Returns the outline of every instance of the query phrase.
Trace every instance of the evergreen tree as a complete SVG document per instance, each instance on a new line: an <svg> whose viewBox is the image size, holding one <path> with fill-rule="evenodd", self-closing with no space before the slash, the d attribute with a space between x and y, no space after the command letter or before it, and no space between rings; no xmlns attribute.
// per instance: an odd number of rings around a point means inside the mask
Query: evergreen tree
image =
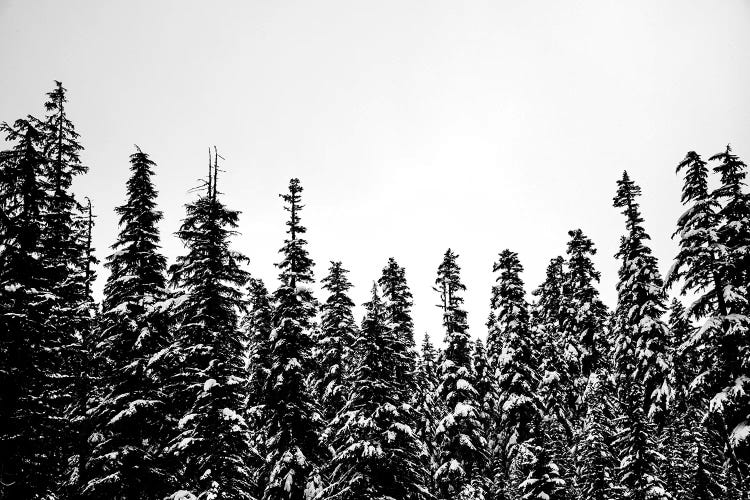
<svg viewBox="0 0 750 500"><path fill-rule="evenodd" d="M528 476L519 486L522 500L555 500L563 498L565 482L561 477L558 467L551 456L547 442L544 421L539 421L537 425L534 439L524 444L529 450L530 459Z"/></svg>
<svg viewBox="0 0 750 500"><path fill-rule="evenodd" d="M79 136L68 114L66 90L57 80L54 89L47 94L46 115L43 120L35 120L42 137L43 151L46 158L44 174L49 192L49 202L43 215L44 221L42 251L49 273L50 307L45 337L51 354L48 367L55 375L50 379L46 394L52 406L57 427L47 444L56 456L56 464L51 464L48 474L61 480L67 469L68 457L75 454L83 437L74 423L79 405L75 398L81 360L89 357L83 350L84 337L88 335L92 317L92 304L86 294L88 265L85 246L87 227L84 209L71 191L73 179L89 169L81 163Z"/></svg>
<svg viewBox="0 0 750 500"><path fill-rule="evenodd" d="M575 315L575 310L570 305L570 294L565 292L570 288L566 285L568 279L564 267L564 259L559 256L551 260L547 268L545 280L533 293L537 299L531 310L531 323L536 341L534 348L538 354L539 396L542 402L547 421L544 426L547 436L544 443L548 448L552 459L559 469L560 477L568 484L565 490L566 498L573 498L574 471L572 451L576 437L577 411L580 403L576 382L580 383L578 376L577 364L579 349L575 347L574 339L565 334L562 325L569 325L570 315Z"/></svg>
<svg viewBox="0 0 750 500"><path fill-rule="evenodd" d="M412 417L402 409L398 376L393 367L399 358L399 339L394 338L387 322L388 311L374 284L371 301L365 304L366 314L355 348L358 355L351 377L351 393L346 404L332 424L335 431L332 438L335 453L332 462L331 485L326 489L325 498L364 500L415 499L428 495L425 472L421 458L423 451L421 444L408 423Z"/></svg>
<svg viewBox="0 0 750 500"><path fill-rule="evenodd" d="M590 375L584 396L586 412L583 424L581 441L578 446L579 456L577 474L577 479L582 497L588 500L612 500L620 498L621 490L618 486L616 473L617 465L617 455L613 446L615 435L614 420L616 416L614 405L614 387L605 369L601 368Z"/></svg>
<svg viewBox="0 0 750 500"><path fill-rule="evenodd" d="M254 446L258 453L258 460L250 460L257 463L254 476L254 487L252 491L253 496L260 498L265 490L267 480L269 472L266 460L268 435L267 413L264 403L264 392L271 369L270 363L272 324L273 319L272 298L261 279L250 278L248 282L249 309L244 321L248 337L248 424L250 428Z"/></svg>
<svg viewBox="0 0 750 500"><path fill-rule="evenodd" d="M600 281L600 273L595 270L591 258L597 252L592 242L579 228L568 233L571 238L568 244L568 270L564 287L570 296L566 302L569 313L565 316L565 322L562 326L575 347L574 374L578 379L579 395L582 391L589 375L600 365L601 358L600 347L603 324L607 313L606 308L599 298L599 293L594 285Z"/></svg>
<svg viewBox="0 0 750 500"><path fill-rule="evenodd" d="M217 498L252 499L253 472L247 464L254 454L244 414L247 387L244 360L246 340L239 326L239 313L246 308L242 290L250 277L241 267L248 259L230 248L230 239L236 232L238 212L230 210L218 199L218 153L209 174L206 191L186 207L188 213L177 233L187 248L187 255L180 256L171 270L171 285L180 292L180 298L174 312L176 348L180 370L174 375L173 392L183 413L178 426L179 431L171 447L181 463L181 493L188 490L200 500Z"/></svg>
<svg viewBox="0 0 750 500"><path fill-rule="evenodd" d="M171 343L165 317L159 308L166 297L166 259L160 252L158 224L163 214L155 208L157 192L152 181L154 162L138 148L130 157L131 176L127 184L127 201L115 210L120 216L120 232L105 266L111 271L104 289L103 309L99 323L100 334L98 352L106 361L100 382L105 389L102 398L92 410L95 427L95 442L87 473L86 494L94 498L143 499L161 499L169 492L170 476L161 454L170 429L169 397L165 394L167 383L163 352Z"/></svg>
<svg viewBox="0 0 750 500"><path fill-rule="evenodd" d="M497 319L495 326L503 339L503 347L497 362L497 375L500 413L498 448L497 452L508 464L517 452L517 446L532 438L535 426L543 411L543 405L537 390L539 383L537 370L538 362L535 351L536 343L531 331L529 310L520 274L523 269L516 253L509 250L503 250L493 268L493 272L499 273L493 291L493 302Z"/></svg>
<svg viewBox="0 0 750 500"><path fill-rule="evenodd" d="M397 356L393 368L395 370L398 383L397 389L401 391L402 401L406 402L411 400L415 387L416 356L413 323L411 315L412 295L406 282L405 269L397 264L394 258L389 258L388 262L381 275L378 284L382 290L387 312L387 321L395 342Z"/></svg>
<svg viewBox="0 0 750 500"><path fill-rule="evenodd" d="M55 458L48 444L56 438L55 412L46 394L52 377L47 326L50 308L50 273L43 252L44 217L49 205L49 191L45 176L46 160L43 150L43 136L32 117L0 126L13 149L0 152L0 285L0 498L44 498L54 493Z"/></svg>
<svg viewBox="0 0 750 500"><path fill-rule="evenodd" d="M414 405L416 417L415 428L416 437L426 446L422 459L425 468L429 473L428 489L434 496L436 492L432 479L439 459L434 438L438 422L445 410L443 403L437 395L437 389L439 382L439 373L438 358L439 354L431 342L429 335L426 333L423 339L421 353L418 362L416 379L417 387Z"/></svg>
<svg viewBox="0 0 750 500"><path fill-rule="evenodd" d="M265 500L299 500L310 497L318 486L316 482L317 468L324 451L318 441L322 425L319 406L306 384L307 376L312 370L312 339L311 335L317 304L309 287L313 281L312 262L305 247L307 243L302 237L306 230L301 224L300 216L302 188L298 179L291 179L288 194L280 195L286 204L285 209L291 215L286 223L288 236L281 250L284 259L278 264L281 284L274 295L274 310L271 355L271 369L264 393L269 432L268 461L271 469L264 495Z"/></svg>
<svg viewBox="0 0 750 500"><path fill-rule="evenodd" d="M625 172L619 183L613 206L624 209L627 234L622 239L617 257L621 260L617 289L618 297L615 320L615 366L623 416L617 442L622 457L621 464L622 482L628 489L626 497L636 499L671 498L664 488L659 469L661 458L657 448L654 418L663 421L672 392L668 379L671 368L668 350L669 336L668 328L661 319L665 310L665 295L656 260L645 242L649 238L642 225L643 220L636 199L640 194L640 189Z"/></svg>
<svg viewBox="0 0 750 500"><path fill-rule="evenodd" d="M321 308L322 321L321 328L322 336L318 348L321 352L319 368L323 375L317 391L323 410L323 416L326 422L331 422L344 406L348 391L346 379L347 365L351 358L351 352L357 329L352 311L354 304L347 293L353 287L347 277L348 271L342 267L341 262L331 262L328 275L322 280L323 288L329 292L329 297Z"/></svg>
<svg viewBox="0 0 750 500"><path fill-rule="evenodd" d="M472 375L470 341L468 333L467 314L462 307L464 286L460 279L460 268L457 263L457 255L448 249L438 270L436 289L440 294L446 345L443 361L440 367L440 384L436 391L446 406L446 411L436 430L436 439L439 452L439 460L435 478L440 495L444 499L453 498L464 490L472 487L478 473L483 470L486 457L486 440L482 434L481 409Z"/></svg>
<svg viewBox="0 0 750 500"><path fill-rule="evenodd" d="M721 317L722 334L717 346L713 345L707 349L713 359L707 359L705 365L709 365L709 389L716 394L712 397L710 409L717 414L729 433L728 461L733 462L739 459L737 474L744 490L750 494L750 442L747 431L750 426L750 416L747 409L750 405L750 322L750 195L746 191L747 165L732 153L731 147L727 146L725 151L712 156L709 160L721 162L712 170L720 175L720 185L711 196L721 204L718 237L724 251L722 266L723 276L722 293L727 313ZM718 346L718 353L711 352Z"/></svg>

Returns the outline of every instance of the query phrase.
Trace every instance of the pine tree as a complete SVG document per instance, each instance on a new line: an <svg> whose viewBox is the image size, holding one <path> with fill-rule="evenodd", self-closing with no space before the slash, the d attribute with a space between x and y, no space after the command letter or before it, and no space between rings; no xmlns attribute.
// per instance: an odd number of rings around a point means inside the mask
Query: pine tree
<svg viewBox="0 0 750 500"><path fill-rule="evenodd" d="M160 304L166 297L166 258L160 253L159 222L163 215L156 207L157 192L152 181L154 162L138 148L130 157L131 176L127 184L127 201L116 209L120 217L120 232L105 265L110 272L104 291L103 310L101 315L98 354L106 360L100 382L105 390L101 400L92 410L95 427L94 447L87 471L88 480L84 492L92 498L144 499L160 499L169 492L170 474L162 457L162 450L170 430L169 398L165 393L167 380L164 351L172 343Z"/></svg>
<svg viewBox="0 0 750 500"><path fill-rule="evenodd" d="M239 325L239 313L246 308L242 290L250 277L241 267L248 259L230 248L230 239L236 232L238 212L230 210L219 199L217 153L211 166L206 191L186 207L187 213L178 233L188 251L170 269L172 286L181 293L174 311L176 323L175 329L176 353L179 358L179 371L174 375L173 392L182 415L179 421L178 434L170 447L182 464L179 495L188 490L200 500L219 498L250 499L253 485L253 472L247 464L254 454L244 416L247 392L244 358L246 340Z"/></svg>
<svg viewBox="0 0 750 500"><path fill-rule="evenodd" d="M427 332L422 341L421 355L418 360L416 379L417 386L414 406L417 419L415 423L415 433L417 437L426 447L422 459L425 468L429 473L428 489L434 495L436 494L433 479L439 457L434 438L438 422L444 411L444 404L437 395L437 389L439 382L439 372L438 360L439 354L433 345Z"/></svg>
<svg viewBox="0 0 750 500"><path fill-rule="evenodd" d="M582 497L588 500L612 500L620 498L621 491L617 484L617 455L613 446L615 435L614 420L616 416L614 405L614 387L605 369L601 368L590 375L584 396L586 412L583 424L581 441L578 445L579 461L578 459L577 479Z"/></svg>
<svg viewBox="0 0 750 500"><path fill-rule="evenodd" d="M537 299L531 310L531 325L536 341L534 348L539 354L538 373L540 379L538 392L542 402L547 421L544 426L547 434L545 441L554 462L558 467L561 478L566 482L565 498L573 498L574 460L571 452L575 444L577 425L577 414L580 403L576 382L580 384L577 360L580 349L576 348L575 338L566 334L563 327L570 324L569 319L576 314L575 309L570 306L569 280L564 268L564 259L558 256L552 259L547 267L545 281L533 293Z"/></svg>
<svg viewBox="0 0 750 500"><path fill-rule="evenodd" d="M319 442L319 435L323 424L318 403L309 391L306 382L311 369L312 330L317 304L309 287L313 281L312 262L305 247L307 243L302 237L306 230L301 224L300 216L302 188L298 179L291 179L288 194L280 195L286 204L285 209L291 215L286 223L288 236L281 250L284 259L278 264L281 284L274 295L274 309L270 375L264 392L268 423L269 440L268 461L271 469L264 495L265 500L300 500L314 494L317 470L323 450Z"/></svg>
<svg viewBox="0 0 750 500"><path fill-rule="evenodd" d="M270 356L272 346L271 341L273 315L272 298L261 279L250 278L248 282L249 309L244 321L244 326L247 332L248 340L248 385L247 406L248 422L254 447L258 453L257 459L250 462L257 462L254 477L254 487L251 494L257 498L263 497L269 472L266 460L267 454L268 431L267 412L264 403L265 398L264 393L271 369Z"/></svg>
<svg viewBox="0 0 750 500"><path fill-rule="evenodd" d="M329 297L321 308L321 341L317 347L321 352L319 368L323 375L316 392L320 398L323 411L323 416L326 422L331 422L344 406L348 391L346 379L347 365L351 359L351 352L357 329L352 311L354 304L348 295L352 285L347 277L348 271L342 267L341 262L331 262L328 275L322 281L324 289L328 291Z"/></svg>
<svg viewBox="0 0 750 500"><path fill-rule="evenodd" d="M412 295L406 282L405 269L397 264L394 258L389 258L380 278L378 284L382 290L387 312L387 321L393 337L396 343L397 355L393 368L399 381L397 389L401 391L402 402L410 402L415 388L415 380L416 358L413 322L411 315Z"/></svg>
<svg viewBox="0 0 750 500"><path fill-rule="evenodd" d="M559 469L550 453L544 421L539 421L534 434L534 438L525 444L531 457L528 476L519 486L522 500L556 500L564 498L564 489L566 482L561 478Z"/></svg>
<svg viewBox="0 0 750 500"><path fill-rule="evenodd" d="M438 396L443 400L447 410L436 429L436 439L439 452L439 463L434 477L441 497L448 499L460 494L464 489L471 488L478 473L483 470L486 457L486 440L482 434L481 411L472 375L470 341L468 332L467 313L462 307L464 286L460 279L460 268L457 263L457 255L448 249L438 270L436 289L440 294L446 345L443 362L440 367L440 384L437 389Z"/></svg>
<svg viewBox="0 0 750 500"><path fill-rule="evenodd" d="M366 313L355 348L358 355L351 377L351 393L346 404L332 424L335 431L332 438L335 453L332 462L331 485L325 490L325 498L362 500L413 499L428 495L425 472L421 458L423 451L421 444L408 423L412 417L402 410L398 376L392 367L398 362L400 345L388 325L388 311L374 284L371 301L365 304Z"/></svg>
<svg viewBox="0 0 750 500"><path fill-rule="evenodd" d="M642 225L643 220L636 199L641 193L625 171L619 183L613 206L624 209L627 235L623 237L617 257L621 260L617 289L618 297L615 320L615 366L623 416L617 442L622 457L621 466L622 482L628 489L627 498L640 499L670 499L671 495L665 490L659 469L661 458L657 450L656 435L654 420L663 421L672 392L668 379L671 368L668 354L669 330L661 319L665 310L665 295L656 259L644 242L649 238Z"/></svg>
<svg viewBox="0 0 750 500"><path fill-rule="evenodd" d="M88 354L83 352L83 345L92 316L91 303L86 295L88 262L84 245L87 227L84 209L71 191L73 179L89 170L81 163L79 136L68 114L66 90L57 80L54 89L48 93L45 105L47 114L43 120L35 120L37 128L41 132L45 162L44 174L49 192L49 203L43 215L45 227L42 238L42 252L49 271L49 296L52 300L47 323L46 340L50 354L49 367L54 376L50 379L47 392L57 427L47 444L56 456L56 463L47 471L63 485L68 457L76 452L82 437L73 423L76 419L76 411L79 405L75 398L80 360L88 358Z"/></svg>
<svg viewBox="0 0 750 500"><path fill-rule="evenodd" d="M503 340L502 350L497 360L497 375L500 415L497 449L494 454L499 455L504 463L509 464L518 452L518 447L533 437L535 427L543 412L543 404L538 393L539 379L537 371L538 361L534 351L536 345L530 326L530 315L520 274L523 269L516 253L509 250L503 250L493 268L493 272L499 273L493 291L493 303L495 307L496 321L495 327Z"/></svg>
<svg viewBox="0 0 750 500"><path fill-rule="evenodd" d="M574 344L576 349L574 365L575 375L578 379L577 386L580 394L590 374L599 367L601 360L600 346L602 333L602 327L607 313L606 308L599 298L599 293L594 285L600 281L600 273L595 270L591 257L597 253L591 240L579 229L567 232L571 238L567 246L568 261L568 270L564 287L570 296L566 302L569 313L564 316L566 320L562 327Z"/></svg>
<svg viewBox="0 0 750 500"><path fill-rule="evenodd" d="M723 443L716 447L704 446L700 454L709 464L714 454L724 447L726 463L739 467L736 454L746 455L747 445L731 438L734 429L742 429L746 419L747 398L742 387L747 365L747 313L746 246L748 230L748 196L742 190L746 166L728 149L710 160L722 162L713 170L720 175L720 186L711 194L708 189L709 166L692 150L677 167L677 171L686 171L681 200L688 208L678 221L676 235L680 240L680 249L668 277L668 284L672 285L682 281L681 294L698 295L686 314L702 323L701 327L683 343L681 350L695 357L694 375L700 374L692 383L697 395L711 400L707 407L713 415L704 415L705 422L714 427L709 434L720 436Z"/></svg>
<svg viewBox="0 0 750 500"><path fill-rule="evenodd" d="M50 373L47 324L50 309L49 270L43 255L44 216L48 209L49 191L45 176L46 158L43 152L43 137L33 118L17 120L12 126L4 122L0 128L13 148L0 153L0 268L0 498L43 498L54 493L55 459L49 445L56 437L55 413L46 394L48 384L54 372Z"/></svg>
<svg viewBox="0 0 750 500"><path fill-rule="evenodd" d="M747 409L750 405L750 320L750 196L746 191L747 165L732 153L731 147L727 146L725 151L711 157L710 161L721 162L712 170L720 175L721 184L711 195L721 204L718 236L725 253L722 264L723 278L722 293L727 313L721 317L722 331L717 356L707 362L713 366L708 377L713 378L711 412L718 412L729 433L728 461L733 462L739 460L737 473L746 491L750 494L750 442L747 431L750 426L750 416ZM712 346L706 350L711 351L716 347Z"/></svg>

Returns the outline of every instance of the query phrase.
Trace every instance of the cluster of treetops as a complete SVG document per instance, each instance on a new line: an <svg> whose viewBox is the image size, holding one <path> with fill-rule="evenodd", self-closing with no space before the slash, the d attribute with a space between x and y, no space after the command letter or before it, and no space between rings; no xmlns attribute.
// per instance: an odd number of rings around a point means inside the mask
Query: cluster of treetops
<svg viewBox="0 0 750 500"><path fill-rule="evenodd" d="M341 262L331 262L321 283L326 297L313 296L313 266L304 236L300 182L293 178L282 197L288 234L280 250L278 288L270 291L247 271L247 258L232 247L239 215L221 202L217 154L177 233L186 250L170 267L160 249L158 197L152 181L155 165L140 148L131 155L125 202L118 208L119 234L104 265L109 273L100 303L91 296L97 261L91 244L92 206L73 194L70 183L88 170L80 160L82 145L66 110L66 91L58 81L46 100L44 118L29 116L1 126L8 146L0 155L0 499L104 499L297 500L736 499L749 497L750 331L750 197L744 183L747 166L728 148L706 160L690 151L676 168L685 177L681 200L686 209L674 229L680 250L667 277L661 278L638 203L640 188L624 173L616 186L614 205L624 216L616 308L608 310L596 291L600 276L591 262L596 248L581 230L570 231L566 255L551 259L545 279L528 302L517 253L503 249L495 263L486 341L473 340L468 331L458 256L449 249L436 273L435 288L443 315L444 345L436 348L427 336L417 350L411 314L412 298L403 267L390 258L374 285L361 322L355 320L347 271Z"/></svg>

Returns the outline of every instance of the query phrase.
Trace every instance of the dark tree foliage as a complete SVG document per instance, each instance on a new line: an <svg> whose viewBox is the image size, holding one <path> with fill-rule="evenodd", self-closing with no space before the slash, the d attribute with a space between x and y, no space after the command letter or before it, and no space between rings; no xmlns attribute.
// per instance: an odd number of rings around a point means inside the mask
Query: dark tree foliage
<svg viewBox="0 0 750 500"><path fill-rule="evenodd" d="M44 216L49 206L49 187L44 174L47 160L43 152L43 136L33 119L21 119L10 125L4 122L1 128L12 148L0 153L0 282L0 498L40 498L53 494L55 487L55 458L49 444L58 439L55 418L58 414L45 393L54 373L51 368L47 327L51 304L50 291L50 271L43 255Z"/></svg>
<svg viewBox="0 0 750 500"><path fill-rule="evenodd" d="M188 491L201 500L219 498L252 499L253 472L248 465L255 451L250 440L245 414L247 385L244 363L245 338L239 324L239 314L246 306L242 290L250 276L241 267L248 259L230 248L230 240L238 223L238 212L228 209L219 199L217 158L209 174L206 190L193 202L186 206L187 214L177 234L188 250L171 269L171 284L180 293L173 312L175 316L175 355L177 359L177 371L173 377L173 394L176 406L181 412L176 435L170 448L180 462L180 489Z"/></svg>
<svg viewBox="0 0 750 500"><path fill-rule="evenodd" d="M353 344L357 334L357 328L353 314L354 304L348 294L353 285L347 278L348 270L344 269L341 262L331 262L329 273L322 281L323 287L330 295L321 307L321 335L317 348L320 353L318 367L323 377L318 381L316 393L320 397L324 419L329 423L340 412L346 401L348 391L346 367L351 362Z"/></svg>
<svg viewBox="0 0 750 500"><path fill-rule="evenodd" d="M619 181L614 206L621 209L626 218L626 235L622 239L617 257L621 260L617 289L618 299L615 314L615 366L622 417L617 442L621 457L621 479L628 492L627 497L637 499L672 498L664 487L660 469L662 456L658 452L655 420L663 421L672 392L669 382L670 364L668 353L670 332L661 319L665 309L665 294L655 258L645 243L649 238L642 225L643 220L636 200L641 192L625 171Z"/></svg>
<svg viewBox="0 0 750 500"><path fill-rule="evenodd" d="M483 470L486 457L486 440L482 433L482 414L471 366L471 341L468 333L467 314L463 307L462 292L466 290L460 278L460 268L457 263L457 255L448 249L438 269L436 288L440 295L446 346L439 372L440 382L436 393L444 401L446 411L437 427L435 437L439 456L435 478L440 497L446 499L453 498L472 487L477 474Z"/></svg>
<svg viewBox="0 0 750 500"><path fill-rule="evenodd" d="M346 404L332 423L333 433L331 440L335 453L331 462L331 483L324 493L324 498L363 500L415 499L428 496L426 471L422 460L423 446L408 424L413 417L405 409L401 397L400 381L392 366L399 361L401 344L388 326L388 311L374 284L371 300L365 304L366 314L354 348L358 354L351 375L351 391Z"/></svg>
<svg viewBox="0 0 750 500"><path fill-rule="evenodd" d="M416 376L416 389L414 405L416 420L414 425L417 438L424 444L425 448L422 459L425 468L429 473L428 489L435 496L436 491L433 479L438 462L438 452L434 438L437 426L445 410L443 401L438 397L437 390L439 383L439 366L438 359L441 355L435 348L426 332L422 342L421 355L418 360Z"/></svg>
<svg viewBox="0 0 750 500"><path fill-rule="evenodd" d="M382 273L378 283L382 291L387 313L387 320L390 330L390 334L394 339L397 356L393 367L399 382L398 387L402 392L401 396L403 401L409 401L415 387L416 356L413 323L411 314L412 296L405 277L405 269L397 264L394 258L390 258Z"/></svg>
<svg viewBox="0 0 750 500"><path fill-rule="evenodd" d="M313 346L311 331L317 310L317 303L310 288L313 281L313 263L306 248L307 242L302 237L306 231L300 220L302 188L298 179L291 179L288 193L281 195L290 219L286 222L288 237L280 251L283 257L278 265L280 284L274 295L274 308L270 374L264 392L264 404L268 422L268 459L270 472L264 496L268 500L301 500L307 489L316 489L316 473L324 452L319 439L323 424L318 403L309 390L306 381L311 370L311 350Z"/></svg>
<svg viewBox="0 0 750 500"><path fill-rule="evenodd" d="M169 491L171 477L163 458L163 447L170 433L171 420L169 397L165 392L168 380L164 352L172 342L162 305L166 295L166 258L161 254L158 224L163 215L156 207L157 192L152 181L154 162L138 148L130 157L131 176L127 183L127 201L115 210L120 217L120 232L105 265L110 273L105 284L96 353L104 359L99 383L105 390L91 412L94 425L93 449L86 472L87 480L84 491L87 496L98 498L136 499L163 498Z"/></svg>
<svg viewBox="0 0 750 500"><path fill-rule="evenodd" d="M501 438L498 444L501 448L501 452L508 456L513 454L513 447L531 438L537 420L541 414L543 406L537 391L539 380L537 371L538 361L531 330L529 309L520 275L523 269L516 253L509 250L503 250L494 266L493 271L497 273L496 283L493 289L493 302L497 319L495 325L503 341L502 350L496 363L499 403L501 412L500 429Z"/></svg>
<svg viewBox="0 0 750 500"><path fill-rule="evenodd" d="M258 453L257 459L250 458L251 465L255 465L254 470L254 487L252 493L256 498L262 497L269 474L268 465L266 459L267 453L268 431L267 412L264 403L264 392L271 369L270 363L272 324L273 319L272 298L261 279L250 278L248 282L248 302L249 307L244 323L248 338L248 384L247 407L248 424L253 444Z"/></svg>

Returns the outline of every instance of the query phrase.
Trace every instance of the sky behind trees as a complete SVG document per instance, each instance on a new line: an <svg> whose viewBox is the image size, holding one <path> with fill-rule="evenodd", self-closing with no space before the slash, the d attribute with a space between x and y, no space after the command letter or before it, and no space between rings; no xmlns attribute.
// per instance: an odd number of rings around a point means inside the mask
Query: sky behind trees
<svg viewBox="0 0 750 500"><path fill-rule="evenodd" d="M677 247L668 238L681 211L680 182L673 169L691 148L708 157L731 143L739 157L750 157L750 63L750 4L741 1L705 2L362 2L69 2L0 0L0 57L4 92L0 93L0 119L10 121L31 111L41 114L44 95L58 78L69 89L69 113L86 148L81 158L92 170L74 186L78 195L91 197L98 220L93 240L102 259L117 232L114 207L124 201L129 156L137 144L155 160L165 251L171 261L183 251L175 233L198 178L207 174L207 147L216 144L225 160L220 185L228 207L242 211L237 247L251 258L250 272L274 285L286 218L278 194L285 191L289 177L299 177L305 190L303 219L318 281L323 277L329 260L343 260L355 287L351 293L358 305L369 299L370 286L392 255L405 269L414 296L416 337L426 329L441 339L439 296L431 287L446 248L459 253L472 336L484 335L494 260L506 246L520 254L527 291L541 283L549 259L564 252L568 229L580 227L599 249L595 262L602 275L601 297L613 307L617 265L614 257L623 228L622 216L610 204L623 168L643 189L642 209L662 271L667 271Z"/></svg>

